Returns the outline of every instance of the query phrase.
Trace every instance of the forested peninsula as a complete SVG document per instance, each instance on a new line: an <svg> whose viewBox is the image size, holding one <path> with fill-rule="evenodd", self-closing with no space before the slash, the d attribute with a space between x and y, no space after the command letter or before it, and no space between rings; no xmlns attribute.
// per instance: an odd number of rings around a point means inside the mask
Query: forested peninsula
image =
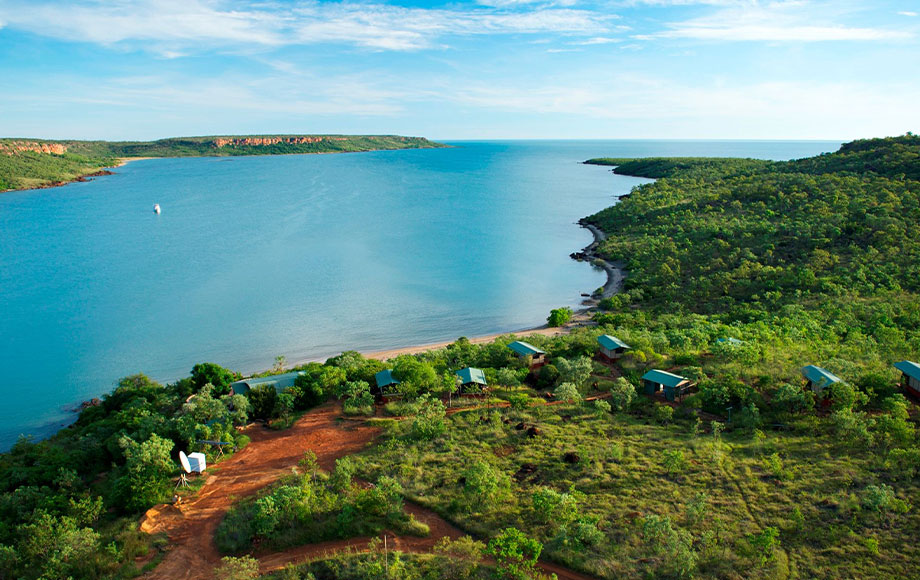
<svg viewBox="0 0 920 580"><path fill-rule="evenodd" d="M306 135L262 135L258 136L220 136L171 138L145 142L128 142L24 139L0 138L0 191L50 187L93 176L106 174L106 168L114 166L121 160L133 158L226 156L332 153L443 147L444 145L418 137L384 136Z"/></svg>
<svg viewBox="0 0 920 580"><path fill-rule="evenodd" d="M916 427L920 411L893 362L920 360L920 136L848 142L836 153L783 163L738 159L591 160L656 179L586 220L608 234L597 250L629 269L624 292L599 301L590 324L570 325L559 336L502 337L483 345L461 338L445 348L379 362L353 351L288 370L283 359L247 390L231 387L240 375L210 362L194 366L189 377L163 386L140 374L124 378L113 392L83 409L76 423L45 442L23 439L0 458L0 576L21 578L131 578L147 570L149 578L402 579L633 579L911 578L920 567L920 438ZM217 471L176 489L179 450L204 452Z"/></svg>

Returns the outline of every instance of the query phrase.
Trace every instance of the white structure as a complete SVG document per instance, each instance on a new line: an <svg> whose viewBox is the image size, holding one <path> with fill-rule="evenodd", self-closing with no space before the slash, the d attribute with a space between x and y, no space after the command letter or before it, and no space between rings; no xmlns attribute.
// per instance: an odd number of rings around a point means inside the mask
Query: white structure
<svg viewBox="0 0 920 580"><path fill-rule="evenodd" d="M206 470L206 458L205 454L200 452L187 454L189 465L191 472L195 472L200 474Z"/></svg>
<svg viewBox="0 0 920 580"><path fill-rule="evenodd" d="M153 209L154 213L159 214L161 213L161 210L159 204L154 204L154 208Z"/></svg>

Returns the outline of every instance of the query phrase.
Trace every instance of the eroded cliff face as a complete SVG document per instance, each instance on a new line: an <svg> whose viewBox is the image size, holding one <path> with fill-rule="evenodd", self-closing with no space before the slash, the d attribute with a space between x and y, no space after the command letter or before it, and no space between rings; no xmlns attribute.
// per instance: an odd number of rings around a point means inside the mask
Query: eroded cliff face
<svg viewBox="0 0 920 580"><path fill-rule="evenodd" d="M280 143L295 144L317 143L324 141L345 141L346 137L316 137L307 136L303 137L254 137L232 138L217 138L212 142L216 148L221 148L225 146L267 146Z"/></svg>
<svg viewBox="0 0 920 580"><path fill-rule="evenodd" d="M0 142L0 153L4 153L8 155L12 155L17 152L26 151L31 151L41 153L61 155L66 152L67 146L57 143L47 143L23 141L11 141L9 142Z"/></svg>

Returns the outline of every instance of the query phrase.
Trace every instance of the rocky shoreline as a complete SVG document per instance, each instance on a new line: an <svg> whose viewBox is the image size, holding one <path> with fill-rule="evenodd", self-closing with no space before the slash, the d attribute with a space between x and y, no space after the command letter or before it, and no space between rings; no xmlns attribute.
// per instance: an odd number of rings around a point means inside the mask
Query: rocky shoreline
<svg viewBox="0 0 920 580"><path fill-rule="evenodd" d="M622 290L625 274L622 263L613 263L602 258L598 251L599 246L606 238L604 232L583 218L576 223L592 232L595 240L581 251L570 254L571 258L577 261L586 261L603 269L607 275L607 280L600 294L594 297L598 299L608 298Z"/></svg>

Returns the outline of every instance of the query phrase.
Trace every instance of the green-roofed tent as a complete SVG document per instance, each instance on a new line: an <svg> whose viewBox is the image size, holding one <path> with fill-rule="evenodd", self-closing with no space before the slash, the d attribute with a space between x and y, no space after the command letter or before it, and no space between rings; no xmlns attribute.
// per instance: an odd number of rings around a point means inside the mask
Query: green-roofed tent
<svg viewBox="0 0 920 580"><path fill-rule="evenodd" d="M616 337L604 334L604 335L599 336L597 340L600 346L601 355L610 360L614 360L620 358L626 350L631 348L630 346Z"/></svg>
<svg viewBox="0 0 920 580"><path fill-rule="evenodd" d="M531 361L530 368L533 370L541 367L546 364L545 356L545 352L526 342L520 341L514 341L507 345L512 350L520 357L524 357L531 356Z"/></svg>
<svg viewBox="0 0 920 580"><path fill-rule="evenodd" d="M686 378L666 371L658 370L651 370L642 376L644 388L646 394L653 395L660 390L662 390L667 401L674 401L683 397L692 385L690 380Z"/></svg>
<svg viewBox="0 0 920 580"><path fill-rule="evenodd" d="M835 383L842 382L842 379L822 368L814 365L807 365L801 369L802 376L808 381L808 387L815 392L819 392Z"/></svg>
<svg viewBox="0 0 920 580"><path fill-rule="evenodd" d="M894 367L902 372L902 386L907 390L916 396L920 396L920 365L914 362L905 360L894 364Z"/></svg>
<svg viewBox="0 0 920 580"><path fill-rule="evenodd" d="M233 394L244 394L253 388L264 385L269 385L274 387L276 391L280 393L284 390L294 385L297 377L305 374L299 371L282 374L256 378L245 379L231 383L230 387Z"/></svg>
<svg viewBox="0 0 920 580"><path fill-rule="evenodd" d="M394 378L392 374L392 370L386 369L379 372L375 374L375 379L378 387L381 388L392 385L400 384L400 382Z"/></svg>
<svg viewBox="0 0 920 580"><path fill-rule="evenodd" d="M401 383L394 378L390 369L386 369L378 372L375 375L375 379L377 387L377 394L382 395L386 395L393 394L395 390L392 387Z"/></svg>
<svg viewBox="0 0 920 580"><path fill-rule="evenodd" d="M717 343L726 343L735 346L739 346L745 344L745 342L735 338L731 337L723 337L716 340Z"/></svg>
<svg viewBox="0 0 920 580"><path fill-rule="evenodd" d="M476 389L487 386L487 384L483 370L476 368L468 367L455 371L455 375L459 377L460 383L459 391L462 392L467 389L472 385L476 385Z"/></svg>

